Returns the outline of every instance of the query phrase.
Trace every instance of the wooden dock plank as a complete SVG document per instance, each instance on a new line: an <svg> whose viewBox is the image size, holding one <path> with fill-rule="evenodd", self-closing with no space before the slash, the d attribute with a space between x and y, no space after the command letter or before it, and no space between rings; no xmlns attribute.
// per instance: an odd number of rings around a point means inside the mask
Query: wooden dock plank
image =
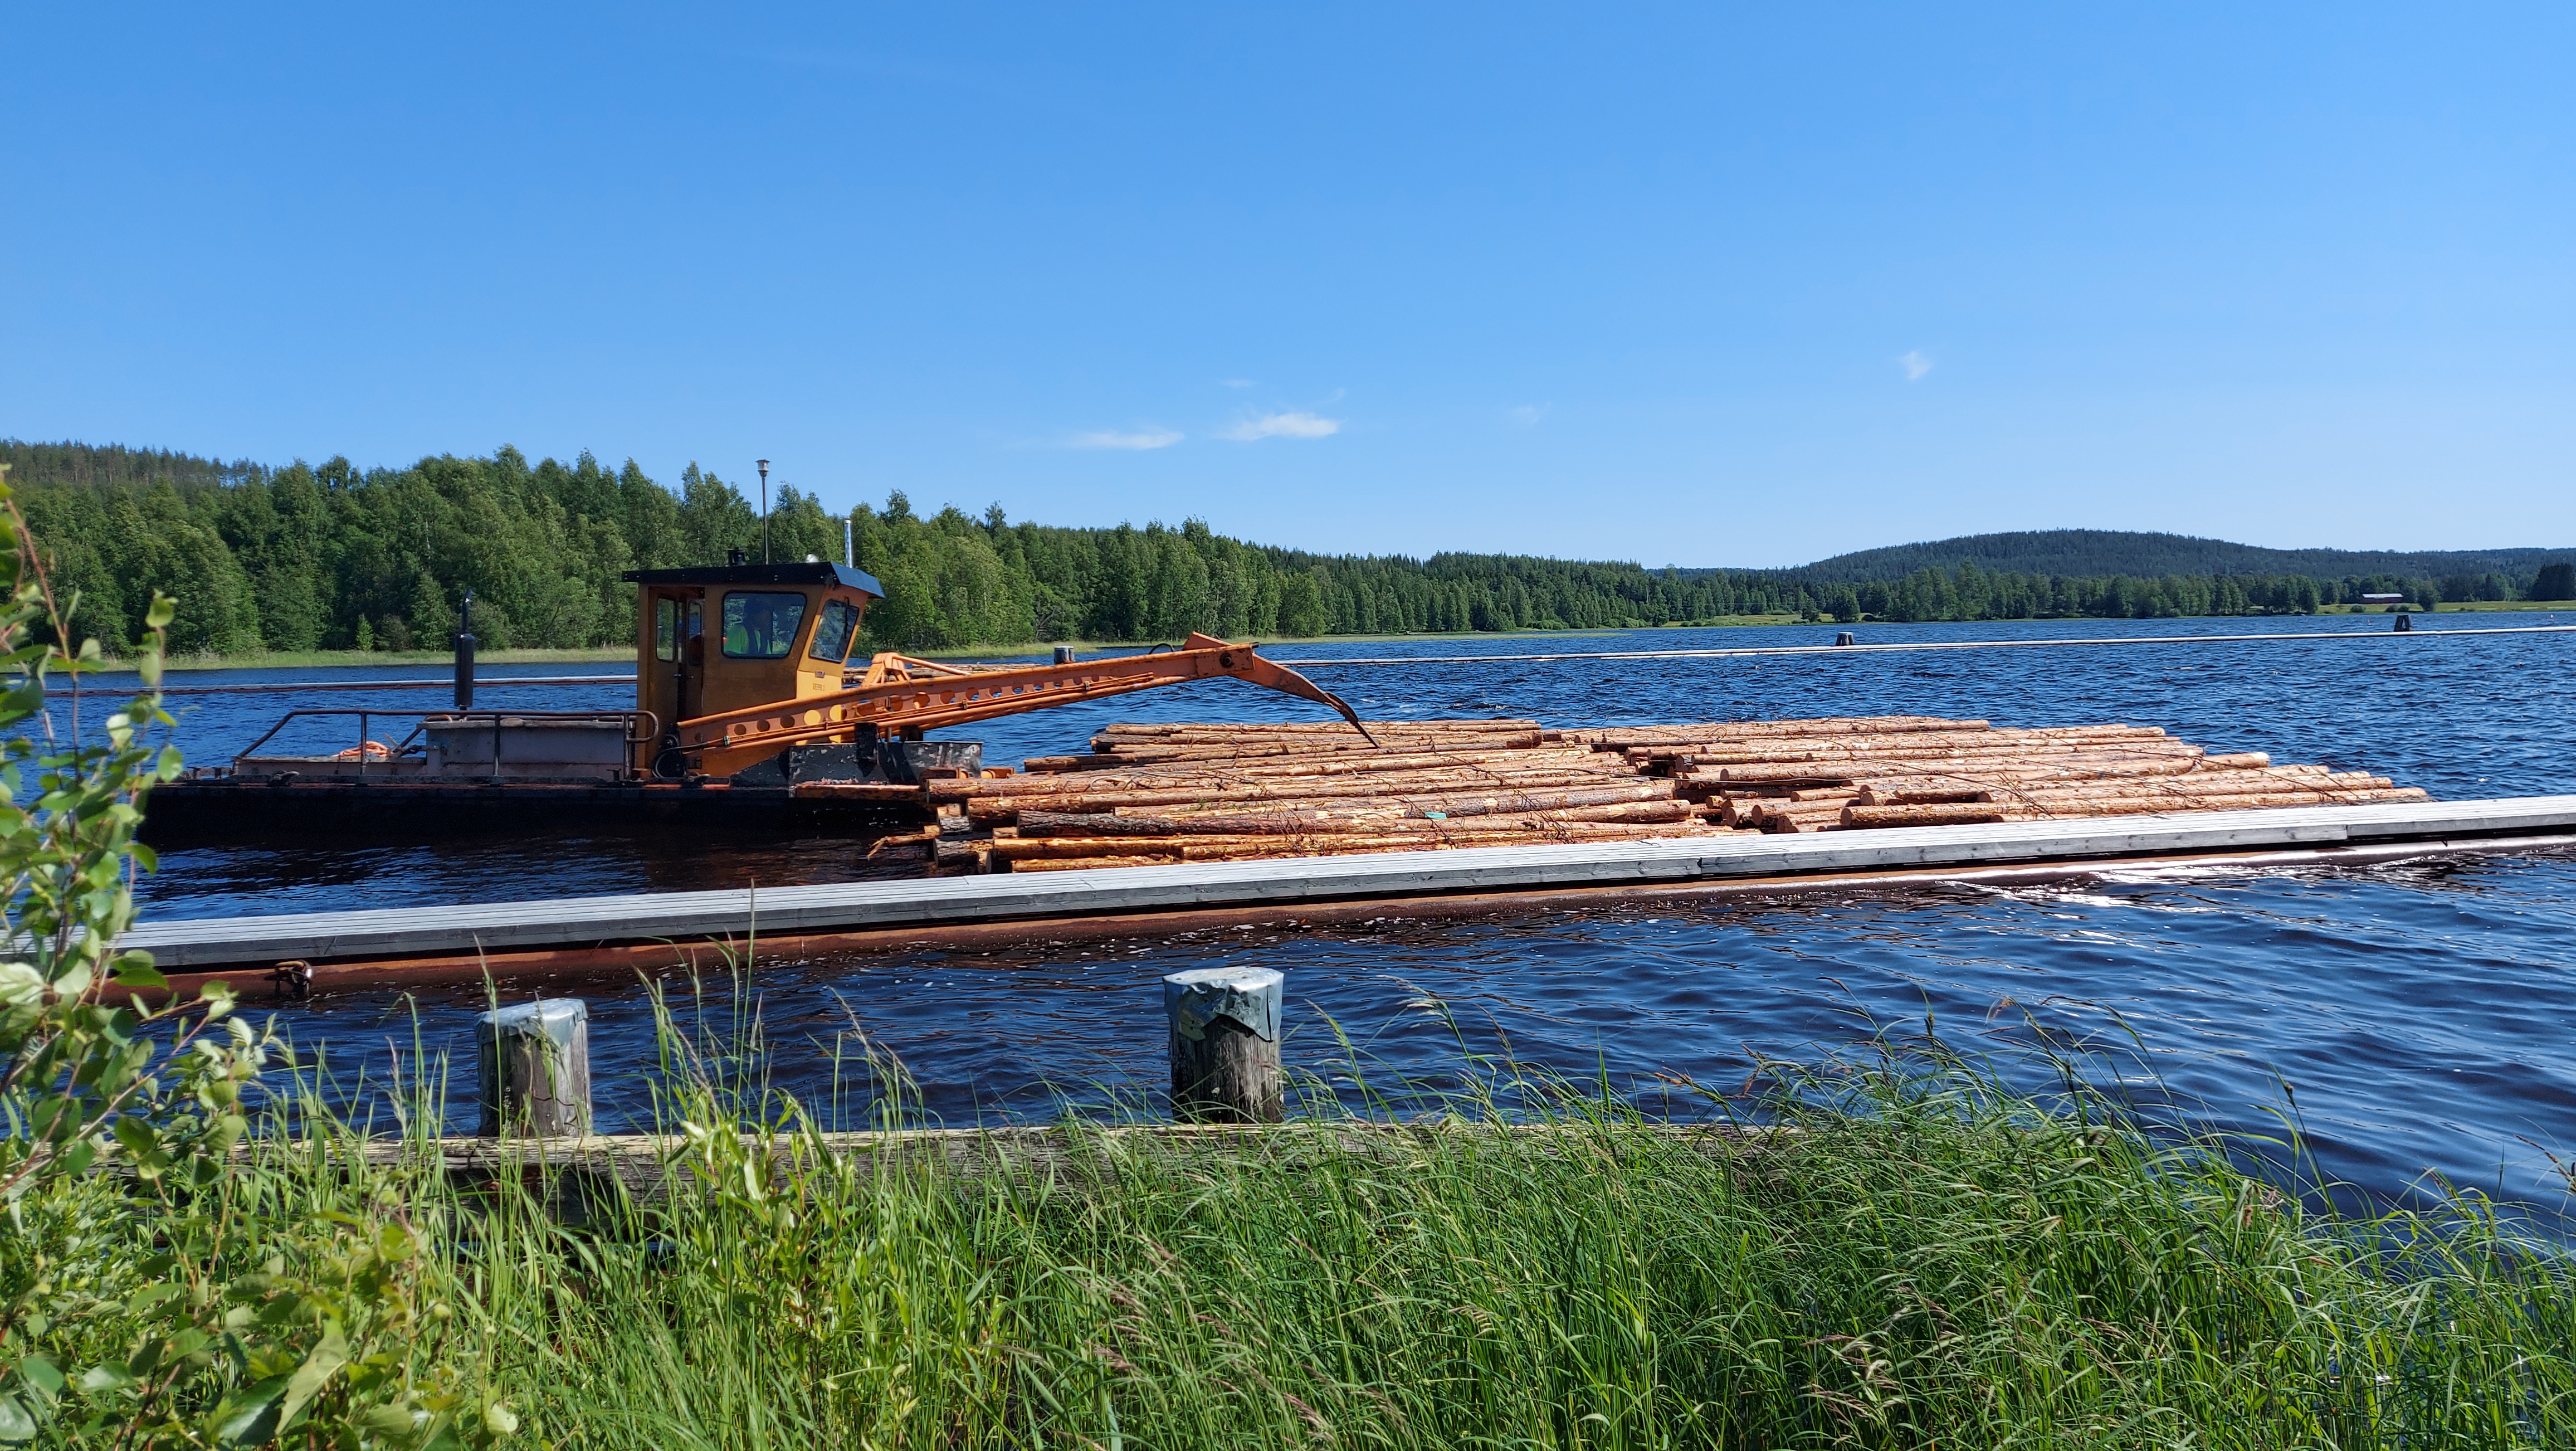
<svg viewBox="0 0 2576 1451"><path fill-rule="evenodd" d="M2270 809L1764 836L1755 834L1163 865L1048 873L596 897L140 923L124 945L149 951L165 969L523 950L573 945L797 933L1134 912L1610 885L1642 885L1892 868L1966 868L2182 853L2576 832L2576 795L2490 800Z"/></svg>

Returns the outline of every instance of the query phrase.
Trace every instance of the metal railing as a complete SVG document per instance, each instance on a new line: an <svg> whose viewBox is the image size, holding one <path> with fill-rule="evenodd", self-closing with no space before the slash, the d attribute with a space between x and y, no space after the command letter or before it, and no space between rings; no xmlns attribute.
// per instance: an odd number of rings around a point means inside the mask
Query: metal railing
<svg viewBox="0 0 2576 1451"><path fill-rule="evenodd" d="M290 709L260 737L235 754L235 769L299 718L337 716L357 718L356 775L366 776L370 757L371 733L372 721L379 718L414 719L413 728L399 740L385 747L387 762L423 749L415 745L431 722L487 723L492 739L491 779L502 780L504 722L527 724L593 723L613 719L623 722L621 773L633 774L636 746L659 745L661 728L655 712L634 709L552 712L447 709L410 711L352 707Z"/></svg>

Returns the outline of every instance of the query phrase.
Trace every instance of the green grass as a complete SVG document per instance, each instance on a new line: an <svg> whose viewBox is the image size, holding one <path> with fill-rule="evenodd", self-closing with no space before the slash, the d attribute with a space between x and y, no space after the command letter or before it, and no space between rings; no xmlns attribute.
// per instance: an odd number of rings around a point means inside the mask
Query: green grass
<svg viewBox="0 0 2576 1451"><path fill-rule="evenodd" d="M220 1301L228 1284L306 1284L338 1313L353 1354L516 1421L515 1444L574 1447L1008 1446L2533 1447L2576 1444L2576 1279L2556 1247L2527 1240L2471 1196L2436 1214L2355 1221L2308 1210L2205 1145L2163 1146L2097 1111L2041 1112L1954 1061L1882 1069L1768 1101L1793 1129L1717 1150L1597 1096L1474 1063L1486 1086L1408 1132L1341 1132L1343 1112L1310 1095L1305 1120L1209 1146L1069 1124L1057 1171L991 1174L838 1150L791 1104L680 1076L665 1083L665 1121L688 1136L656 1193L610 1200L578 1226L548 1219L544 1179L472 1189L378 1154L310 1104L201 1198L163 1203L98 1177L32 1196L0 1250L12 1288L44 1273L72 1312L15 1341L78 1365L132 1345L122 1307L157 1281ZM115 1391L72 1388L61 1426L95 1419L99 1445L136 1417ZM219 1355L167 1394L170 1409L202 1417L226 1376ZM217 1251L171 1264L179 1219L221 1227ZM317 1424L360 1414L326 1387ZM413 1143L435 1129L414 1104Z"/></svg>

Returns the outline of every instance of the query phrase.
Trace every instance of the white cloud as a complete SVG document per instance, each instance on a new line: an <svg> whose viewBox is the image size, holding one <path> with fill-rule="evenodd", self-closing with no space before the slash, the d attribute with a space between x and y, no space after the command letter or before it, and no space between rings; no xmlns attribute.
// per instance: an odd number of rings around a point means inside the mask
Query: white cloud
<svg viewBox="0 0 2576 1451"><path fill-rule="evenodd" d="M1185 434L1167 429L1145 429L1132 432L1100 431L1077 434L1067 441L1066 446L1079 449L1104 449L1137 451L1161 449L1183 441Z"/></svg>
<svg viewBox="0 0 2576 1451"><path fill-rule="evenodd" d="M1918 381L1931 371L1934 365L1931 357L1916 349L1903 355L1897 360L1908 381Z"/></svg>
<svg viewBox="0 0 2576 1451"><path fill-rule="evenodd" d="M1310 439L1327 437L1340 431L1341 422L1311 413L1291 411L1271 414L1239 423L1224 433L1224 437L1239 441L1252 441L1275 437Z"/></svg>
<svg viewBox="0 0 2576 1451"><path fill-rule="evenodd" d="M1512 426L1525 429L1535 427L1549 412L1553 405L1520 405L1509 410L1507 416Z"/></svg>

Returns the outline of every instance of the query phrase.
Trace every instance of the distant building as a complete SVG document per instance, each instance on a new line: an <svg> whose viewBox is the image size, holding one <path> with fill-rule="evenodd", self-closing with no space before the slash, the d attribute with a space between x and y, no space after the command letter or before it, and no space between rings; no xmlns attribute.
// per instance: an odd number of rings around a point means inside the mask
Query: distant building
<svg viewBox="0 0 2576 1451"><path fill-rule="evenodd" d="M2404 602L2408 597L2402 593L2365 593L2360 596L2362 603L2391 603Z"/></svg>

